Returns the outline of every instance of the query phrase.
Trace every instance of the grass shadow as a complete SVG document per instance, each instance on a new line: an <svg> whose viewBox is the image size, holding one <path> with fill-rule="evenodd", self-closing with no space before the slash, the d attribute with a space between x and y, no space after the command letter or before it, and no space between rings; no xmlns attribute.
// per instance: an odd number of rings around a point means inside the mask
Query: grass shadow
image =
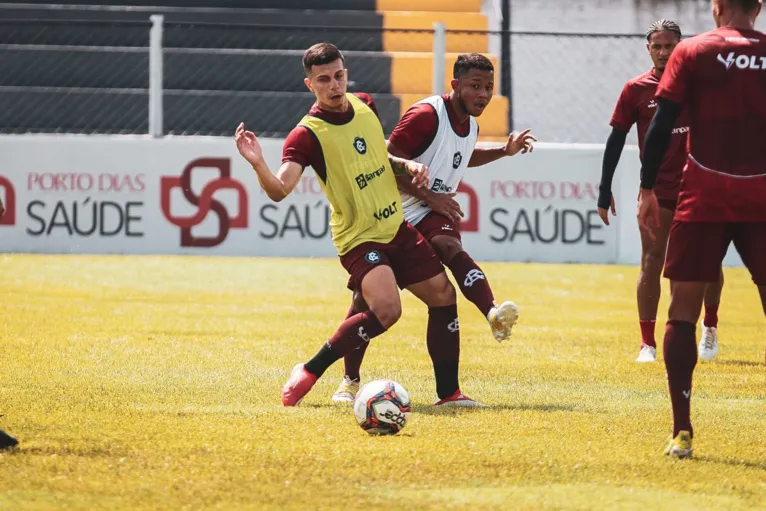
<svg viewBox="0 0 766 511"><path fill-rule="evenodd" d="M708 456L695 456L692 459L699 462L723 464L735 467L742 467L753 468L764 471L766 472L766 462L753 462L745 460L739 460L727 458L720 458Z"/></svg>
<svg viewBox="0 0 766 511"><path fill-rule="evenodd" d="M763 362L735 360L720 360L715 363L723 365L740 366L751 366L753 367L758 366L762 366L766 365Z"/></svg>
<svg viewBox="0 0 766 511"><path fill-rule="evenodd" d="M447 408L416 404L413 407L413 413L429 415L448 416L455 416L459 413L470 413L488 411L531 411L554 412L570 412L575 410L575 405L549 404L504 404L490 405L486 408L454 407Z"/></svg>

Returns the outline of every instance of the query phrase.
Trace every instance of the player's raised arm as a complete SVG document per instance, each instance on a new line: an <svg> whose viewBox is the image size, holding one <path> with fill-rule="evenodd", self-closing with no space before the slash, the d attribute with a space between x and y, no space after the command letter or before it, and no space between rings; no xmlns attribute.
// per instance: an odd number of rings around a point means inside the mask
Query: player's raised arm
<svg viewBox="0 0 766 511"><path fill-rule="evenodd" d="M276 175L270 170L263 157L261 145L253 132L245 130L244 123L240 123L235 133L235 142L240 153L251 165L255 171L260 185L272 201L279 202L289 195L298 183L303 171L303 167L297 163L289 162L283 163Z"/></svg>
<svg viewBox="0 0 766 511"><path fill-rule="evenodd" d="M468 165L470 167L475 167L487 164L506 156L513 156L519 153L524 154L528 152L532 152L534 148L534 142L538 140L530 133L531 129L527 129L519 133L511 133L507 141L503 146L494 148L475 148Z"/></svg>

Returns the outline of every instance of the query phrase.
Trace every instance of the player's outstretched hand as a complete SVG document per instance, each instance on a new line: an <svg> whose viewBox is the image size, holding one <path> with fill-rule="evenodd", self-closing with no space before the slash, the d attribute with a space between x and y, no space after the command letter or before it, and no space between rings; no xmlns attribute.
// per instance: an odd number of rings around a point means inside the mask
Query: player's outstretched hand
<svg viewBox="0 0 766 511"><path fill-rule="evenodd" d="M426 201L429 207L434 211L449 218L455 223L459 223L464 216L465 216L458 202L454 200L456 193L430 193Z"/></svg>
<svg viewBox="0 0 766 511"><path fill-rule="evenodd" d="M240 154L253 166L259 163L263 160L263 154L261 146L257 138L253 132L245 130L243 121L237 128L235 132L235 142Z"/></svg>
<svg viewBox="0 0 766 511"><path fill-rule="evenodd" d="M520 133L512 133L509 135L508 140L504 148L506 155L512 156L520 152L523 154L533 151L534 143L538 140L530 133L530 129L527 129Z"/></svg>
<svg viewBox="0 0 766 511"><path fill-rule="evenodd" d="M660 227L659 208L657 198L653 190L641 189L638 200L638 221L640 229L646 232L651 240L655 240L654 230Z"/></svg>
<svg viewBox="0 0 766 511"><path fill-rule="evenodd" d="M405 162L405 168L408 174L413 177L412 184L418 188L427 187L430 179L428 167L424 164L408 160Z"/></svg>
<svg viewBox="0 0 766 511"><path fill-rule="evenodd" d="M598 212L599 216L602 220L605 225L610 225L609 218L609 209L598 207ZM616 216L616 208L615 203L614 196L612 196L610 202L611 215Z"/></svg>

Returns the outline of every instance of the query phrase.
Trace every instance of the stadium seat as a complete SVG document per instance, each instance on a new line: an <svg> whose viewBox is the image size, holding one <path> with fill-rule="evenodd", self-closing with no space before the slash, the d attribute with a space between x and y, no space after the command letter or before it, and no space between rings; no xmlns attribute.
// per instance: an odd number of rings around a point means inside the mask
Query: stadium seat
<svg viewBox="0 0 766 511"><path fill-rule="evenodd" d="M229 135L240 119L264 135L285 136L313 102L302 81L301 51L319 40L329 40L345 51L350 72L350 91L370 92L377 102L386 134L390 132L401 114L415 101L431 94L432 38L430 31L435 21L443 21L449 30L487 30L487 20L480 12L481 0L377 0L322 0L322 10L313 10L317 3L306 0L259 1L257 10L246 0L201 1L133 0L130 8L119 8L127 2L102 0L51 3L31 0L23 3L0 2L0 44L9 45L0 50L0 106L6 113L0 122L0 132L142 133L147 131L149 71L149 15L164 14L164 127L168 134ZM445 91L449 90L452 63L458 52L488 52L487 34L448 34ZM504 136L507 131L507 101L498 95L481 118L482 136ZM395 29L424 29L423 33L401 33Z"/></svg>

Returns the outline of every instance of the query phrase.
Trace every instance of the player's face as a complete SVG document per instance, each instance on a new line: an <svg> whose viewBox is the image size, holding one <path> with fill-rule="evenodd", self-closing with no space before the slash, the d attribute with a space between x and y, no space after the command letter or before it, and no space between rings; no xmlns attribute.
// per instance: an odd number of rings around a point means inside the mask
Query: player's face
<svg viewBox="0 0 766 511"><path fill-rule="evenodd" d="M327 64L313 66L311 75L304 80L305 84L315 95L319 104L325 109L332 110L342 109L345 105L347 88L347 71L344 67L342 60L339 59L335 61Z"/></svg>
<svg viewBox="0 0 766 511"><path fill-rule="evenodd" d="M477 117L481 115L492 98L494 89L494 76L492 72L483 70L471 69L468 73L457 80L452 80L452 85L458 96L458 98L466 111L472 116Z"/></svg>
<svg viewBox="0 0 766 511"><path fill-rule="evenodd" d="M654 64L654 67L660 70L664 70L673 51L679 42L678 37L673 33L666 31L661 31L653 34L647 47Z"/></svg>

